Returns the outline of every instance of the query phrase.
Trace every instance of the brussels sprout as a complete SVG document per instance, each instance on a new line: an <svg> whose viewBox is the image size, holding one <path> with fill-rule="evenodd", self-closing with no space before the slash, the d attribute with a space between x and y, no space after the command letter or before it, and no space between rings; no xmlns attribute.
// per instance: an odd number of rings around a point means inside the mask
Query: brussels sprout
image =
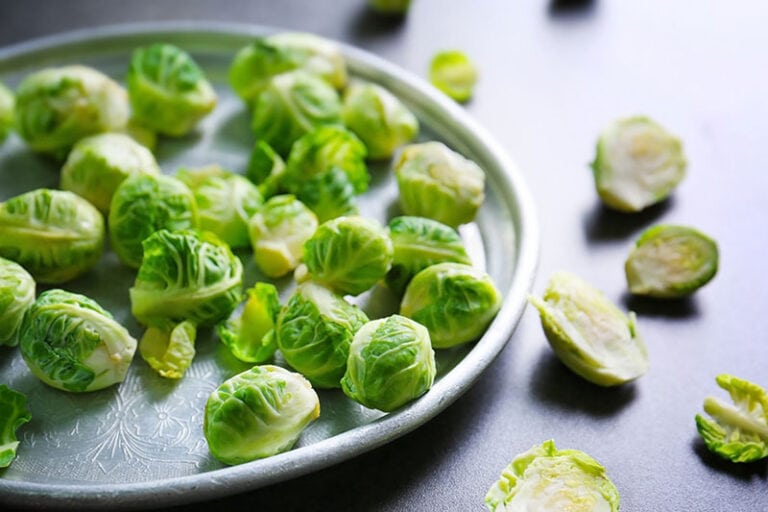
<svg viewBox="0 0 768 512"><path fill-rule="evenodd" d="M472 221L484 200L485 173L478 165L438 142L428 142L404 147L394 165L399 189L401 206L406 215L428 217L453 227Z"/></svg>
<svg viewBox="0 0 768 512"><path fill-rule="evenodd" d="M324 81L306 72L294 71L275 76L271 79L267 87L257 98L252 121L252 128L257 139L267 142L279 155L287 155L295 141L318 126L332 124L341 125L341 103L338 93Z"/></svg>
<svg viewBox="0 0 768 512"><path fill-rule="evenodd" d="M344 124L362 140L368 151L368 156L373 159L383 159L390 158L398 147L411 141L419 134L419 124L417 118L400 100L387 90L377 84L357 82L350 85L345 92L343 99L342 113Z"/></svg>
<svg viewBox="0 0 768 512"><path fill-rule="evenodd" d="M48 68L34 73L26 77L17 89L15 116L17 131L31 149L63 158L76 142L86 136L109 131L123 130L128 121L130 109L126 92L121 86L97 70L83 66L67 66L58 68Z"/></svg>
<svg viewBox="0 0 768 512"><path fill-rule="evenodd" d="M355 200L355 190L346 172L338 167L332 167L331 169L311 177L305 181L298 183L293 187L296 197L317 215L319 222L324 222L342 216L355 215L359 212Z"/></svg>
<svg viewBox="0 0 768 512"><path fill-rule="evenodd" d="M210 395L206 403L203 430L211 454L221 462L232 465L270 456L290 450L306 427L320 415L319 398L309 383L303 376L272 365L254 366L254 367L227 380Z"/></svg>
<svg viewBox="0 0 768 512"><path fill-rule="evenodd" d="M335 43L312 34L304 33L286 32L258 39L238 52L234 59L229 71L229 82L235 92L248 103L253 102L268 85L271 78L285 72L300 69L315 75L324 80L337 89L342 89L346 85L347 76L345 60L339 48Z"/></svg>
<svg viewBox="0 0 768 512"><path fill-rule="evenodd" d="M602 386L616 386L633 380L643 375L648 370L648 360L645 344L639 336L634 313L624 314L599 291L578 277L567 272L556 272L550 279L542 298L529 297L529 301L539 312L543 329L554 352L563 363L582 378Z"/></svg>
<svg viewBox="0 0 768 512"><path fill-rule="evenodd" d="M270 198L252 218L249 223L249 231L256 264L263 274L269 277L280 277L288 273L297 267L302 257L302 249L305 241L311 237L318 225L317 216L300 201L291 195L279 195Z"/></svg>
<svg viewBox="0 0 768 512"><path fill-rule="evenodd" d="M597 192L601 200L609 207L623 212L636 212L665 199L684 178L687 164L680 140L648 117L636 116L616 120L603 131L598 141L595 160L592 164L593 175Z"/></svg>
<svg viewBox="0 0 768 512"><path fill-rule="evenodd" d="M377 12L390 15L402 15L406 14L411 4L411 0L368 0L368 3L371 8Z"/></svg>
<svg viewBox="0 0 768 512"><path fill-rule="evenodd" d="M457 50L447 50L436 53L430 63L429 74L430 82L441 91L458 102L467 102L471 97L478 78L478 73L474 64L466 54Z"/></svg>
<svg viewBox="0 0 768 512"><path fill-rule="evenodd" d="M603 466L584 452L573 449L558 450L551 439L515 457L513 461L502 471L500 478L489 490L485 498L486 507L492 512L535 510L581 512L615 512L619 510L620 500L618 490L608 477Z"/></svg>
<svg viewBox="0 0 768 512"><path fill-rule="evenodd" d="M27 311L19 331L19 345L22 356L33 374L50 386L66 391L79 392L99 390L123 381L136 350L137 343L127 330L113 319L112 315L93 300L85 296L58 289L42 292Z"/></svg>
<svg viewBox="0 0 768 512"><path fill-rule="evenodd" d="M162 135L181 136L192 130L197 123L214 109L217 101L216 93L202 71L190 55L176 46L160 43L138 48L133 53L126 79L130 101L134 116L138 122Z"/></svg>
<svg viewBox="0 0 768 512"><path fill-rule="evenodd" d="M277 194L284 189L281 183L286 170L286 166L285 162L280 155L276 153L272 147L267 143L263 141L257 141L250 155L247 172L247 178L257 185L260 192L264 198L269 198Z"/></svg>
<svg viewBox="0 0 768 512"><path fill-rule="evenodd" d="M306 241L303 250L303 259L313 280L328 287L341 294L357 295L369 289L385 276L391 267L393 252L392 243L386 231L376 220L355 216L335 218L320 225L311 238Z"/></svg>
<svg viewBox="0 0 768 512"><path fill-rule="evenodd" d="M18 342L16 336L26 311L35 299L36 283L30 274L20 265L15 262L0 257L0 345L16 346Z"/></svg>
<svg viewBox="0 0 768 512"><path fill-rule="evenodd" d="M116 190L111 201L108 219L111 246L122 262L131 268L138 268L141 264L143 252L142 243L149 235L160 229L177 230L196 229L199 225L199 215L194 195L184 183L174 177L163 175L139 175L124 180Z"/></svg>
<svg viewBox="0 0 768 512"><path fill-rule="evenodd" d="M0 256L18 262L40 283L55 284L71 280L85 273L97 263L103 251L105 234L104 220L101 213L86 200L71 192L46 189L38 189L9 199L0 205Z"/></svg>
<svg viewBox="0 0 768 512"><path fill-rule="evenodd" d="M77 142L68 156L61 173L60 188L73 192L86 199L103 213L108 214L113 194L118 187L127 177L146 174L155 175L160 174L160 169L154 157L150 151L127 135L116 133L107 133L86 137Z"/></svg>
<svg viewBox="0 0 768 512"><path fill-rule="evenodd" d="M368 322L356 333L351 344L346 371L341 381L342 390L347 396L369 408L373 408L388 412L396 409L427 392L432 386L436 373L434 354L427 329L413 320L397 315Z"/></svg>
<svg viewBox="0 0 768 512"><path fill-rule="evenodd" d="M27 408L27 398L24 394L14 390L5 385L0 384L0 468L7 468L15 458L19 442L15 432L24 424L31 420L31 414Z"/></svg>
<svg viewBox="0 0 768 512"><path fill-rule="evenodd" d="M722 374L715 377L719 387L728 392L733 404L729 404L715 397L707 397L704 402L704 411L713 419L709 419L697 414L695 418L697 428L708 449L722 457L733 462L751 462L768 457L768 391L756 384L727 374Z"/></svg>
<svg viewBox="0 0 768 512"><path fill-rule="evenodd" d="M15 97L12 91L5 86L1 81L0 84L0 143L3 142L13 128L14 123Z"/></svg>
<svg viewBox="0 0 768 512"><path fill-rule="evenodd" d="M195 342L197 331L195 324L189 321L184 321L177 324L172 324L162 327L149 326L139 342L139 351L142 357L160 376L171 379L181 379L195 356Z"/></svg>
<svg viewBox="0 0 768 512"><path fill-rule="evenodd" d="M392 241L393 251L392 266L385 279L387 286L398 295L402 295L407 285L416 274L427 267L438 263L449 262L461 263L470 265L471 261L467 254L461 238L454 229L434 220L421 217L401 216L392 219L388 225L389 236Z"/></svg>
<svg viewBox="0 0 768 512"><path fill-rule="evenodd" d="M475 340L481 336L501 307L502 298L489 275L469 265L447 262L429 266L415 275L408 285L400 305L400 314L421 323L429 330L433 348L448 348Z"/></svg>
<svg viewBox="0 0 768 512"><path fill-rule="evenodd" d="M338 388L345 371L351 342L355 334L368 320L366 314L360 309L324 287L310 281L299 285L294 293L279 313L275 330L278 347L288 364L310 380L314 386L324 388Z"/></svg>
<svg viewBox="0 0 768 512"><path fill-rule="evenodd" d="M248 297L245 303L241 314L217 325L217 332L221 340L231 351L236 358L242 361L252 363L261 363L272 357L278 347L273 331L280 308L280 303L277 288L272 284L258 281L253 287L247 290Z"/></svg>
<svg viewBox="0 0 768 512"><path fill-rule="evenodd" d="M212 326L228 317L240 302L242 293L242 264L226 244L210 232L177 231L159 230L148 237L143 243L144 256L133 287L129 290L132 313L143 325L165 327L170 322L174 323L188 320L201 327Z"/></svg>
<svg viewBox="0 0 768 512"><path fill-rule="evenodd" d="M198 209L200 229L213 232L233 248L250 247L248 223L263 202L263 198L254 184L244 177L225 170L216 165L193 169L180 169L176 176L193 191Z"/></svg>
<svg viewBox="0 0 768 512"><path fill-rule="evenodd" d="M717 274L718 264L718 248L715 241L702 233L690 227L671 225L658 225L645 230L637 240L625 263L625 273L630 292L634 294L662 298L674 298L689 295L709 282Z"/></svg>

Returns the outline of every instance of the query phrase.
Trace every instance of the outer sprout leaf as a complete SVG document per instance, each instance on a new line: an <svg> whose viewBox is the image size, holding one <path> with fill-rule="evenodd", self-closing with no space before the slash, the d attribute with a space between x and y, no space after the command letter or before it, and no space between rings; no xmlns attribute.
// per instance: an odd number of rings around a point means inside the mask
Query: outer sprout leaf
<svg viewBox="0 0 768 512"><path fill-rule="evenodd" d="M257 282L253 287L247 290L247 299L240 314L217 325L217 332L221 340L232 352L235 357L242 361L252 363L261 363L272 357L277 349L277 341L274 334L274 327L281 307L277 289L274 285L264 282Z"/></svg>
<svg viewBox="0 0 768 512"><path fill-rule="evenodd" d="M10 388L4 384L0 386L0 468L7 468L16 457L17 449L19 443L16 432L22 425L30 421L32 416L27 407L27 397L23 394Z"/></svg>
<svg viewBox="0 0 768 512"><path fill-rule="evenodd" d="M258 186L258 188L263 197L267 199L277 194L285 188L281 183L283 179L286 169L285 161L282 158L269 144L264 141L257 141L250 155L247 172L248 179Z"/></svg>
<svg viewBox="0 0 768 512"><path fill-rule="evenodd" d="M197 331L195 324L189 321L184 321L177 324L164 327L149 326L139 342L139 350L142 357L160 376L171 379L181 379L191 363L195 354L195 342Z"/></svg>

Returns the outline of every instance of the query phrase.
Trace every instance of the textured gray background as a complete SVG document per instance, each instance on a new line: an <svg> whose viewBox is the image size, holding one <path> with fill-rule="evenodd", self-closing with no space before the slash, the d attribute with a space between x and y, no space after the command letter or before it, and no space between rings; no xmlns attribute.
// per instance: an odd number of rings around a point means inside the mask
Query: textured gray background
<svg viewBox="0 0 768 512"><path fill-rule="evenodd" d="M620 491L623 511L768 511L767 463L736 466L710 455L698 439L693 420L706 394L719 394L713 376L726 371L768 386L768 330L765 241L768 218L768 101L767 32L768 8L761 2L707 0L670 2L665 0L569 2L494 0L416 0L407 18L399 23L370 14L362 0L134 0L0 1L0 46L59 32L114 23L180 19L247 22L310 31L364 48L424 77L432 53L443 48L462 48L475 60L482 74L475 98L466 108L505 148L523 170L538 205L542 235L541 262L534 292L539 294L550 274L561 269L581 274L623 307L635 310L650 353L651 371L634 384L606 391L576 378L552 356L531 307L504 351L470 391L437 418L390 445L317 473L253 492L181 509L334 510L481 510L485 490L514 455L552 437L560 448L581 448L604 464ZM689 161L689 175L670 200L639 215L620 215L599 206L588 167L598 132L614 118L637 113L651 115L682 138ZM721 267L717 278L690 300L656 303L627 297L622 266L631 242L641 230L657 221L694 225L720 242Z"/></svg>

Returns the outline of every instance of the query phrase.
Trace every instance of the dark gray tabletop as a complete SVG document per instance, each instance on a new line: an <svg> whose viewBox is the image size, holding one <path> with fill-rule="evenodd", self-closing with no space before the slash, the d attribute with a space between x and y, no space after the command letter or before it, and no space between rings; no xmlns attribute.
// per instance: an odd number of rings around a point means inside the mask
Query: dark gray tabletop
<svg viewBox="0 0 768 512"><path fill-rule="evenodd" d="M506 149L524 173L537 203L542 237L540 266L533 292L539 294L551 273L566 269L584 277L624 308L637 311L639 328L649 348L650 372L633 384L611 389L598 388L575 376L551 354L534 310L529 307L503 353L463 397L432 421L387 446L322 471L259 490L178 510L234 509L325 511L483 510L483 497L504 466L517 454L551 437L559 447L582 449L603 463L621 493L622 511L768 511L767 463L734 466L708 453L700 441L693 420L707 394L719 394L713 377L728 372L768 387L768 291L764 250L768 223L768 69L766 65L768 8L763 2L683 1L514 2L503 0L413 0L413 8L403 21L386 20L369 13L363 0L136 0L119 2L103 0L0 0L0 46L74 29L117 23L181 19L247 22L312 32L359 46L422 76L434 51L459 47L471 56L481 71L481 80L467 109ZM615 118L633 114L648 114L682 138L689 163L688 175L671 199L638 215L617 214L600 206L589 169L598 132ZM705 231L720 243L721 266L715 279L689 300L660 303L629 298L622 267L632 241L646 227L659 222L687 224Z"/></svg>

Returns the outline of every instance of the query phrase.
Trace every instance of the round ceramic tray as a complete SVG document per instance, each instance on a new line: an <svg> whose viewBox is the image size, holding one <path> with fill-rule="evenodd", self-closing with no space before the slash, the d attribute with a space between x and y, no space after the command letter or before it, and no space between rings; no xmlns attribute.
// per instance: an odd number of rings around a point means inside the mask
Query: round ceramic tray
<svg viewBox="0 0 768 512"><path fill-rule="evenodd" d="M421 120L420 140L440 140L477 163L487 172L487 197L475 222L459 229L475 265L486 269L504 295L503 307L482 338L475 343L437 352L438 377L432 389L422 397L390 415L370 410L346 398L339 390L320 390L321 416L303 434L292 451L233 467L224 466L210 455L201 428L206 397L225 379L248 368L233 358L210 330L198 333L196 358L183 379L176 383L160 378L137 355L123 384L96 392L76 395L49 388L30 374L16 348L0 347L0 381L27 395L33 420L19 429L20 444L17 457L8 469L0 470L0 502L27 507L85 507L136 508L187 503L242 492L318 470L387 443L429 421L464 393L505 346L520 318L534 275L538 252L538 234L533 203L519 172L503 151L459 106L421 80L370 54L342 44L351 76L382 84L404 101ZM275 31L255 26L175 23L110 27L67 34L0 49L0 80L15 87L24 76L43 67L77 63L93 66L122 82L132 49L148 43L166 42L178 45L194 56L218 91L219 104L190 137L160 140L156 154L164 173L173 173L179 167L215 163L243 173L254 141L249 126L249 112L226 84L227 69L236 51L257 36ZM127 292L136 276L108 248L95 270L61 287L88 295L111 311L138 339L143 331L131 315ZM30 152L15 135L0 147L0 201L34 188L58 186L58 165ZM387 163L371 165L371 188L358 202L362 214L384 222L398 213L397 186ZM396 312L397 303L385 288L378 287L354 300L374 319ZM260 278L250 251L242 251L246 287ZM285 301L294 285L290 278L276 282Z"/></svg>

